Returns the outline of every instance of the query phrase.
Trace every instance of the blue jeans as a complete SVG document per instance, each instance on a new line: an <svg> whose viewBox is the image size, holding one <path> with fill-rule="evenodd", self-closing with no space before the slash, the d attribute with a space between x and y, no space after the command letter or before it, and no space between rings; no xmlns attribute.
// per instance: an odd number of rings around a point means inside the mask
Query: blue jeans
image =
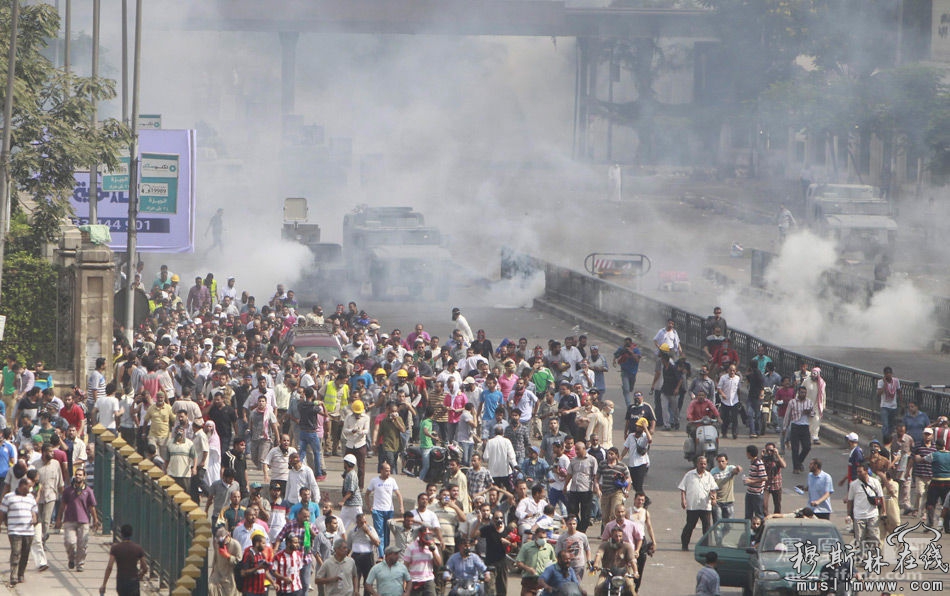
<svg viewBox="0 0 950 596"><path fill-rule="evenodd" d="M632 374L621 371L621 379L623 398L628 409L632 402L632 395L634 391L637 373L632 373Z"/></svg>
<svg viewBox="0 0 950 596"><path fill-rule="evenodd" d="M316 432L308 432L300 431L299 446L298 451L300 456L304 461L306 458L306 449L309 445L313 454L313 468L315 476L322 476L326 474L323 465L323 459L321 442L320 438Z"/></svg>
<svg viewBox="0 0 950 596"><path fill-rule="evenodd" d="M462 449L463 455L463 459L462 463L464 467L470 465L471 456L472 456L474 448L474 442L463 442L459 444Z"/></svg>
<svg viewBox="0 0 950 596"><path fill-rule="evenodd" d="M887 437L891 435L898 420L898 409L894 408L881 408L882 434L884 442L886 442Z"/></svg>
<svg viewBox="0 0 950 596"><path fill-rule="evenodd" d="M761 403L757 403L750 400L748 404L749 428L750 434L755 435L762 434L763 429L759 429L759 418L761 406Z"/></svg>
<svg viewBox="0 0 950 596"><path fill-rule="evenodd" d="M373 524L380 541L378 548L379 557L383 558L385 549L389 544L389 535L387 523L394 515L394 511L383 511L372 509Z"/></svg>
<svg viewBox="0 0 950 596"><path fill-rule="evenodd" d="M430 464L430 453L433 448L429 448L425 449L421 449L422 459L422 466L419 475L419 479L425 482L426 475L428 471Z"/></svg>
<svg viewBox="0 0 950 596"><path fill-rule="evenodd" d="M734 519L734 503L717 503L717 504L713 506L712 511L713 522L716 523L722 519Z"/></svg>

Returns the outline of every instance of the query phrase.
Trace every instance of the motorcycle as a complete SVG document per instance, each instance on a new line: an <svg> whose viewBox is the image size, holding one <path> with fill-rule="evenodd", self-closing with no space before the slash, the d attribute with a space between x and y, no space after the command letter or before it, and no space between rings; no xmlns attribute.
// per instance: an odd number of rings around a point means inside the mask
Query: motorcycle
<svg viewBox="0 0 950 596"><path fill-rule="evenodd" d="M477 577L473 579L462 579L453 577L450 572L446 570L442 575L443 582L442 585L443 590L438 593L443 594L445 586L451 586L448 593L449 596L484 596L485 592L485 583L482 577ZM487 570L491 575L494 571L494 567L488 567Z"/></svg>
<svg viewBox="0 0 950 596"><path fill-rule="evenodd" d="M773 387L768 387L763 390L763 396L760 408L759 416L760 416L758 427L764 435L766 430L771 427L773 431L778 432L778 427L777 423L773 423L773 410L775 406L775 392Z"/></svg>
<svg viewBox="0 0 950 596"><path fill-rule="evenodd" d="M705 455L709 462L713 461L719 452L719 433L720 425L719 421L707 416L698 421L688 423L687 432L692 428L693 432L691 436L685 440L683 450L685 459L692 461L698 456Z"/></svg>
<svg viewBox="0 0 950 596"><path fill-rule="evenodd" d="M619 568L615 569L604 569L602 573L606 578L606 596L635 596L626 586L626 579L635 579L632 574L627 573L625 569Z"/></svg>
<svg viewBox="0 0 950 596"><path fill-rule="evenodd" d="M456 461L461 464L463 457L462 449L455 443L442 444L431 448L429 455L429 467L426 478L420 480L427 482L444 482L447 469L447 461ZM418 476L422 467L422 450L417 446L409 446L403 459L403 474L411 476Z"/></svg>

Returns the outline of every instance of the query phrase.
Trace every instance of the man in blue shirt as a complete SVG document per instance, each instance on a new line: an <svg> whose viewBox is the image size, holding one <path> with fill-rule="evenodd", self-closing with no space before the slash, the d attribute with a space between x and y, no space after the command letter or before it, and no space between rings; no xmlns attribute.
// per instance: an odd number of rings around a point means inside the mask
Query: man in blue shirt
<svg viewBox="0 0 950 596"><path fill-rule="evenodd" d="M10 441L12 434L10 427L2 429L2 440L0 440L0 477L5 478L11 466L16 462L17 456L17 449Z"/></svg>
<svg viewBox="0 0 950 596"><path fill-rule="evenodd" d="M832 512L831 501L831 496L834 492L833 481L830 475L822 470L822 464L820 460L813 458L809 464L809 474L807 480L809 505L814 512L816 517L823 519L829 519Z"/></svg>
<svg viewBox="0 0 950 596"><path fill-rule="evenodd" d="M620 347L614 352L613 359L615 365L619 364L620 367L622 390L626 406L629 408L631 404L631 394L634 390L635 383L638 372L639 364L641 357L641 352L638 346L634 342L632 338L628 337L624 339L624 345Z"/></svg>
<svg viewBox="0 0 950 596"><path fill-rule="evenodd" d="M546 568L539 577L539 586L547 593L555 594L563 586L567 584L579 585L579 580L574 570L570 565L571 559L571 555L567 549L557 552L557 563L551 565ZM580 589L581 594L586 595L586 591Z"/></svg>
<svg viewBox="0 0 950 596"><path fill-rule="evenodd" d="M489 375L486 380L485 389L481 394L479 408L481 412L481 419L483 420L482 439L490 439L493 435L494 421L496 410L503 400L503 394L498 388L497 378L493 375Z"/></svg>
<svg viewBox="0 0 950 596"><path fill-rule="evenodd" d="M910 401L907 405L907 413L903 419L907 433L913 438L915 447L923 444L923 429L930 426L930 420L928 415L920 410L916 402Z"/></svg>
<svg viewBox="0 0 950 596"><path fill-rule="evenodd" d="M446 574L453 579L453 586L449 596L454 596L456 592L455 587L456 582L473 581L483 580L488 583L489 579L486 565L482 559L472 552L471 543L466 536L461 536L456 539L459 551L449 557L446 567ZM479 585L479 594L484 594L484 585Z"/></svg>

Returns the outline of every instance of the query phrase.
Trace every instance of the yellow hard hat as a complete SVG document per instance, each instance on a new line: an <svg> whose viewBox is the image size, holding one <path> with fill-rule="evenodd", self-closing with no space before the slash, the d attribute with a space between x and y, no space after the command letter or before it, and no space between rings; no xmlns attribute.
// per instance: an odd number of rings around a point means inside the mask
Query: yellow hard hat
<svg viewBox="0 0 950 596"><path fill-rule="evenodd" d="M177 274L173 274L170 279L171 279L171 282L180 282L180 278Z"/></svg>
<svg viewBox="0 0 950 596"><path fill-rule="evenodd" d="M665 343L664 343L659 346L659 350L662 352L669 352L671 348L669 344Z"/></svg>
<svg viewBox="0 0 950 596"><path fill-rule="evenodd" d="M404 377L408 377L408 373L409 372L404 369L400 369L397 373L397 377L403 378Z"/></svg>
<svg viewBox="0 0 950 596"><path fill-rule="evenodd" d="M365 406L361 400L355 400L351 405L352 411L356 414L362 414L365 410Z"/></svg>
<svg viewBox="0 0 950 596"><path fill-rule="evenodd" d="M375 376L384 375L386 375L387 374L384 368L378 368L375 372Z"/></svg>
<svg viewBox="0 0 950 596"><path fill-rule="evenodd" d="M215 361L215 365L226 365L226 360L223 358L219 358Z"/></svg>

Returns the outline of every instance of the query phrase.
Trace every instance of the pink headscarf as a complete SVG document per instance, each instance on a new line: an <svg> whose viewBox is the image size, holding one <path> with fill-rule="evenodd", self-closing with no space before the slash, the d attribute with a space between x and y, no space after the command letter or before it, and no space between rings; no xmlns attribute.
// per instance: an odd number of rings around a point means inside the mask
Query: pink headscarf
<svg viewBox="0 0 950 596"><path fill-rule="evenodd" d="M811 372L817 374L817 380L818 390L817 390L815 407L819 415L822 413L825 405L825 393L826 383L821 374L821 369L818 367L814 367Z"/></svg>

